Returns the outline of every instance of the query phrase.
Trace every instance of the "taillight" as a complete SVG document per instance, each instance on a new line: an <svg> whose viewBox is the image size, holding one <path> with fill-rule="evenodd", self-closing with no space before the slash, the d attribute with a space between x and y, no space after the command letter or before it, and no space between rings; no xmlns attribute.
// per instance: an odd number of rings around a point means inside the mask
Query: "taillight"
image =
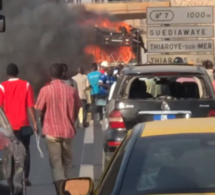
<svg viewBox="0 0 215 195"><path fill-rule="evenodd" d="M210 110L208 114L208 117L215 117L215 110Z"/></svg>
<svg viewBox="0 0 215 195"><path fill-rule="evenodd" d="M114 129L118 128L125 129L125 125L121 114L119 110L115 110L111 112L109 116L109 126Z"/></svg>
<svg viewBox="0 0 215 195"><path fill-rule="evenodd" d="M121 143L122 142L116 141L109 141L108 144L109 147L118 147Z"/></svg>

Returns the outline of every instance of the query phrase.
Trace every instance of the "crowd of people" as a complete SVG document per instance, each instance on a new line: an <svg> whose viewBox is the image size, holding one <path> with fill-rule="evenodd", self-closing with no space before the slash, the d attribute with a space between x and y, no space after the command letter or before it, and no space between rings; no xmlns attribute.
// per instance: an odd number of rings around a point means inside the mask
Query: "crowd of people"
<svg viewBox="0 0 215 195"><path fill-rule="evenodd" d="M209 60L204 60L206 61L203 61L202 65L206 70L212 83L214 91L215 91L215 68L213 62Z"/></svg>
<svg viewBox="0 0 215 195"><path fill-rule="evenodd" d="M12 63L8 65L6 71L8 78L8 80L0 84L0 106L4 111L10 123L16 137L24 145L26 152L25 165L24 169L25 175L25 182L27 186L32 185L29 180L30 164L30 141L31 135L38 132L38 122L35 111L37 110L42 126L42 135L44 135L46 140L52 172L54 182L67 179L71 177L72 157L72 140L76 134L77 124L77 120L79 127L88 127L89 123L87 119L87 114L91 111L93 116L98 112L100 117L96 120L101 120L102 116L101 107L98 107L96 103L98 99L107 99L112 85L116 82L123 67L121 64L115 67L108 66L108 62L104 62L99 66L95 63L92 64L90 72L89 71L86 75L82 67L78 67L77 74L72 77L68 77L68 66L63 63L54 63L50 68L50 72L51 80L42 87L35 103L33 88L29 82L18 78L19 70L17 65ZM207 59L203 64L207 71L215 89L215 83L214 78L215 72L213 69L213 63ZM33 125L30 124L28 116L30 116Z"/></svg>
<svg viewBox="0 0 215 195"><path fill-rule="evenodd" d="M87 114L89 111L90 104L94 105L92 111L94 115L97 111L96 106L96 98L107 98L111 86L117 79L119 73L123 66L121 65L114 69L110 67L104 66L99 68L96 62L92 64L91 70L88 74L84 74L84 69L80 67L77 70L77 74L69 79L68 74L68 65L61 63L55 63L50 68L50 72L51 80L45 84L45 86L41 88L36 103L33 88L29 82L18 78L19 70L17 65L12 63L7 66L6 72L8 77L8 80L0 84L0 106L5 113L9 121L14 132L15 137L24 145L26 152L24 171L25 175L25 184L30 187L31 183L29 180L30 164L30 141L31 135L38 132L38 121L40 120L42 127L42 134L46 140L52 174L54 182L67 179L71 177L72 155L71 153L72 141L76 133L76 122L79 121L79 125L86 128L89 124L87 121ZM36 109L37 110L39 117L37 121ZM29 116L30 116L32 124L30 126ZM79 112L80 117L77 116Z"/></svg>
<svg viewBox="0 0 215 195"><path fill-rule="evenodd" d="M213 62L210 60L207 60L203 61L201 65L205 68L212 83L214 91L215 91L215 68ZM184 62L184 61L181 57L177 57L174 59L174 63L177 64L183 64ZM192 62L188 62L189 65L189 63L193 64Z"/></svg>
<svg viewBox="0 0 215 195"><path fill-rule="evenodd" d="M97 116L95 114L97 113L98 115L97 120L102 120L102 108L101 106L97 106L97 100L102 99L107 99L110 89L114 82L116 82L121 70L122 70L123 66L123 65L120 64L116 67L115 68L109 67L108 66L107 62L103 62L100 67L95 63L92 64L92 68L90 73L86 74L88 79L91 92L92 107L91 105L93 116Z"/></svg>

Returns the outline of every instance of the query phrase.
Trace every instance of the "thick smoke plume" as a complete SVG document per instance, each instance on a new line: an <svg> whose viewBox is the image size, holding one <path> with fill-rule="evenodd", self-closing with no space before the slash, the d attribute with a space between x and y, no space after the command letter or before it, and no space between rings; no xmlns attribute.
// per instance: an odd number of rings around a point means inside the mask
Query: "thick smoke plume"
<svg viewBox="0 0 215 195"><path fill-rule="evenodd" d="M80 6L71 8L64 2L58 2L47 0L6 0L2 3L4 8L3 13L6 17L6 32L0 34L0 60L1 66L0 81L6 79L5 69L7 64L11 62L18 64L20 71L20 77L29 80L37 91L44 83L48 78L48 69L53 62L64 62L68 64L70 72L76 70L78 66L82 66L88 70L93 59L84 53L84 48L95 41L94 38L95 30L92 25L79 25L83 20L97 18L101 15L95 13L86 11L84 7ZM109 17L106 14L105 17Z"/></svg>

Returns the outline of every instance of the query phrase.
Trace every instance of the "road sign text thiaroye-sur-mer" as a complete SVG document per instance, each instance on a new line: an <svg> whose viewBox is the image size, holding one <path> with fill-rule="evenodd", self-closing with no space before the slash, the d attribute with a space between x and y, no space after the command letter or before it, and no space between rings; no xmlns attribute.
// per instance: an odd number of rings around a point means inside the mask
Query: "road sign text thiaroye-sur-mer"
<svg viewBox="0 0 215 195"><path fill-rule="evenodd" d="M213 13L213 6L203 6L201 7L176 7L158 8L148 7L147 10L147 25L164 24L204 24L213 23L213 18L214 20Z"/></svg>
<svg viewBox="0 0 215 195"><path fill-rule="evenodd" d="M213 40L192 40L174 41L161 41L157 40L159 41L148 41L147 44L148 53L160 53L179 52L212 52L214 49L214 44Z"/></svg>

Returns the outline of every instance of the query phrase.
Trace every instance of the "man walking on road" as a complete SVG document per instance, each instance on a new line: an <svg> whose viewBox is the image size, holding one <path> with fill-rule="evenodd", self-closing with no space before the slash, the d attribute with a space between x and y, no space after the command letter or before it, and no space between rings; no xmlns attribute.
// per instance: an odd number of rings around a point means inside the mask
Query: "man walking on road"
<svg viewBox="0 0 215 195"><path fill-rule="evenodd" d="M67 64L62 63L63 69L63 73L62 80L67 84L70 86L71 86L77 89L77 84L73 78L68 78L68 68Z"/></svg>
<svg viewBox="0 0 215 195"><path fill-rule="evenodd" d="M50 73L52 78L52 82L46 86L41 89L38 97L36 105L36 109L40 110L42 116L44 112L43 133L46 137L49 156L54 182L67 179L71 177L72 161L72 156L71 152L72 148L72 139L75 135L75 129L74 125L78 115L78 112L81 106L81 102L79 98L77 90L70 86L69 86L61 80L63 75L63 68L61 63L57 63L52 65L50 69Z"/></svg>
<svg viewBox="0 0 215 195"><path fill-rule="evenodd" d="M79 96L82 102L83 110L82 119L79 119L79 121L83 127L87 127L90 125L87 122L87 117L88 107L87 100L86 91L89 87L89 83L87 77L84 73L84 71L82 67L81 67L77 69L78 74L77 75L73 77L73 78L77 84L77 88L78 90Z"/></svg>
<svg viewBox="0 0 215 195"><path fill-rule="evenodd" d="M99 80L99 84L100 88L99 94L105 97L107 97L109 93L109 91L113 83L116 82L116 77L113 76L113 69L109 67L108 69L107 67L107 73L101 76Z"/></svg>
<svg viewBox="0 0 215 195"><path fill-rule="evenodd" d="M30 137L33 132L30 126L28 116L28 112L32 120L34 131L37 131L37 126L34 107L34 95L33 90L29 82L17 78L19 71L17 65L12 63L7 66L7 74L10 79L0 84L0 105L3 109L8 119L9 120L14 131L14 133L18 140L22 142L26 150L25 169L24 167L25 175L25 181L27 186L32 185L28 179L30 170L30 151L29 147L30 143Z"/></svg>
<svg viewBox="0 0 215 195"><path fill-rule="evenodd" d="M96 63L93 63L92 66L92 70L87 76L91 89L92 104L93 116L96 113L98 113L98 107L96 105L96 99L99 93L99 80L102 74L98 71L98 67ZM93 117L94 119L94 116Z"/></svg>

